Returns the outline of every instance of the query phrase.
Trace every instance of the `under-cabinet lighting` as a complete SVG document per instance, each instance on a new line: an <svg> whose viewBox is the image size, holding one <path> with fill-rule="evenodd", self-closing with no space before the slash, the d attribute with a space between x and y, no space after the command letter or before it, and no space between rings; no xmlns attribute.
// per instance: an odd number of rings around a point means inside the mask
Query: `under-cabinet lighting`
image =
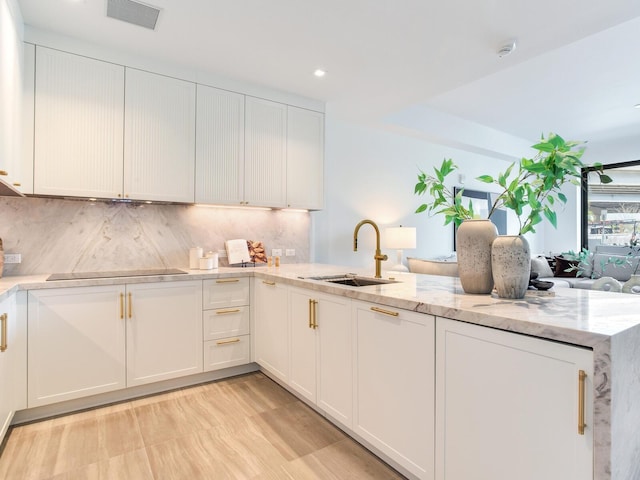
<svg viewBox="0 0 640 480"><path fill-rule="evenodd" d="M308 210L306 209L284 208L286 209L281 209L281 211L286 212L304 213L308 213Z"/></svg>
<svg viewBox="0 0 640 480"><path fill-rule="evenodd" d="M228 209L241 209L259 211L271 211L273 208L265 207L254 207L250 206L232 205L225 205L203 204L194 204L194 206L199 207L211 208Z"/></svg>

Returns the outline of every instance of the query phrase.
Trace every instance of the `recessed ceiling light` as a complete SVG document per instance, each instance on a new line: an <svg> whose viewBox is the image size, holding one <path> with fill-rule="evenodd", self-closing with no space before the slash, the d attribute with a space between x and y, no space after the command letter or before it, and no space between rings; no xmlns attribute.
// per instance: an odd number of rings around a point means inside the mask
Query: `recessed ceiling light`
<svg viewBox="0 0 640 480"><path fill-rule="evenodd" d="M317 77L323 77L326 75L326 71L322 69L317 69L314 71L314 75Z"/></svg>
<svg viewBox="0 0 640 480"><path fill-rule="evenodd" d="M640 109L640 103L639 103L633 106L635 107L633 108Z"/></svg>

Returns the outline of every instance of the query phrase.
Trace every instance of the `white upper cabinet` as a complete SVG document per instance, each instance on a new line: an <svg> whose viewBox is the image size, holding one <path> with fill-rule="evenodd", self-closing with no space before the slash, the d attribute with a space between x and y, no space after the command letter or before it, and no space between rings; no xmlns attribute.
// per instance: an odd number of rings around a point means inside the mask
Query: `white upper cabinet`
<svg viewBox="0 0 640 480"><path fill-rule="evenodd" d="M252 97L246 97L245 164L245 204L256 206L286 207L286 157L287 105Z"/></svg>
<svg viewBox="0 0 640 480"><path fill-rule="evenodd" d="M122 177L124 73L124 67L43 47L36 47L34 168L34 194L116 198L122 194Z"/></svg>
<svg viewBox="0 0 640 480"><path fill-rule="evenodd" d="M184 202L194 202L196 85L194 83L134 69L126 68L125 125L124 160L124 188L125 198L133 199Z"/></svg>
<svg viewBox="0 0 640 480"><path fill-rule="evenodd" d="M201 85L197 85L197 116L195 202L215 204L242 204L244 197L244 95Z"/></svg>
<svg viewBox="0 0 640 480"><path fill-rule="evenodd" d="M323 179L324 157L324 114L300 108L289 106L287 114L287 206L291 208L319 209L323 208L323 190L324 186Z"/></svg>

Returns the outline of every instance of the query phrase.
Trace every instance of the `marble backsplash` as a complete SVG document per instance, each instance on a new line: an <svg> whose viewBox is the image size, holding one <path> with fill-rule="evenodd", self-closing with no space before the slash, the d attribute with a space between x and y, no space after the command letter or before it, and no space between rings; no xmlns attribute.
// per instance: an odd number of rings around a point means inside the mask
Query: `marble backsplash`
<svg viewBox="0 0 640 480"><path fill-rule="evenodd" d="M225 240L239 238L262 241L268 252L274 248L295 249L295 257L281 257L282 263L305 263L309 261L310 237L310 216L306 212L208 207L185 205L135 204L43 198L22 198L0 197L0 237L3 241L5 253L22 253L22 264L5 264L4 276L55 273L141 269L173 267L189 269L189 247L202 246L205 252L223 250ZM226 265L226 258L220 258L220 266Z"/></svg>

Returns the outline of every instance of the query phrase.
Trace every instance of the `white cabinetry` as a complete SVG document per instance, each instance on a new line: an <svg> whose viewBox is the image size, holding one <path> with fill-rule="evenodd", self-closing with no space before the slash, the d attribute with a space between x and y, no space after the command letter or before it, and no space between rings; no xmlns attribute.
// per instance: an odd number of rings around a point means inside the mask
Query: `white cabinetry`
<svg viewBox="0 0 640 480"><path fill-rule="evenodd" d="M341 296L320 294L299 288L289 288L289 308L291 365L289 383L290 387L323 410L333 418L349 428L352 424L353 395L352 341L351 300Z"/></svg>
<svg viewBox="0 0 640 480"><path fill-rule="evenodd" d="M91 287L59 288L30 291L28 297L28 407L34 407L196 373L202 372L202 283L198 281L184 281Z"/></svg>
<svg viewBox="0 0 640 480"><path fill-rule="evenodd" d="M240 204L244 202L244 96L239 94L202 85L197 85L197 115L195 198L195 203L224 204Z"/></svg>
<svg viewBox="0 0 640 480"><path fill-rule="evenodd" d="M203 371L202 340L202 281L197 281L145 283L127 286L127 387L198 373Z"/></svg>
<svg viewBox="0 0 640 480"><path fill-rule="evenodd" d="M124 160L124 196L133 199L185 202L194 202L196 84L190 82L134 69L126 68L125 125Z"/></svg>
<svg viewBox="0 0 640 480"><path fill-rule="evenodd" d="M269 280L255 279L254 287L255 334L255 361L274 376L284 382L288 382L289 376L289 335L287 310L288 300L288 290L286 285Z"/></svg>
<svg viewBox="0 0 640 480"><path fill-rule="evenodd" d="M253 97L246 97L245 140L245 204L257 206L286 207L286 165L287 105Z"/></svg>
<svg viewBox="0 0 640 480"><path fill-rule="evenodd" d="M26 324L23 318L18 317L16 305L16 296L27 295L23 292L12 296L0 302L0 444L7 431L11 420L15 411L26 408Z"/></svg>
<svg viewBox="0 0 640 480"><path fill-rule="evenodd" d="M210 371L249 363L251 358L250 323L250 278L225 279L207 280L203 281L203 311L204 371Z"/></svg>
<svg viewBox="0 0 640 480"><path fill-rule="evenodd" d="M122 195L123 160L124 67L117 65L42 47L36 47L34 173L34 194L116 198Z"/></svg>
<svg viewBox="0 0 640 480"><path fill-rule="evenodd" d="M354 302L355 332L355 394L354 431L419 478L432 480L434 473L434 452L435 318L429 315L420 314L362 302Z"/></svg>
<svg viewBox="0 0 640 480"><path fill-rule="evenodd" d="M436 479L441 480L538 480L593 480L593 472L592 351L553 342L450 320L437 318L437 382ZM584 408L586 427L582 436L578 431L578 421L581 404ZM586 379L582 386L579 379L580 371L586 372Z"/></svg>
<svg viewBox="0 0 640 480"><path fill-rule="evenodd" d="M323 208L324 168L324 114L300 108L289 106L287 112L287 206L291 208L319 209Z"/></svg>
<svg viewBox="0 0 640 480"><path fill-rule="evenodd" d="M125 324L123 299L125 291L124 286L102 286L96 287L46 289L28 292L28 406L33 407L110 391L125 387Z"/></svg>

